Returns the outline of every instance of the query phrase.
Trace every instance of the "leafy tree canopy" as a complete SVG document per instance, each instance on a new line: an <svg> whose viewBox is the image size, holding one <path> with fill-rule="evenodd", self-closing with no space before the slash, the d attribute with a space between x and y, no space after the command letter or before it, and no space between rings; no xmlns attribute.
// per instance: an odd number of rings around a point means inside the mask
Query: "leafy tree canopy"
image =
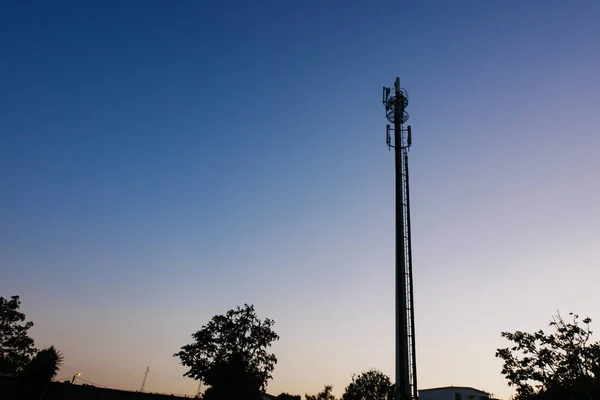
<svg viewBox="0 0 600 400"><path fill-rule="evenodd" d="M252 371L248 370L248 366L243 357L239 354L234 354L226 360L217 362L207 373L204 379L206 384L210 386L204 394L203 400L237 400L241 399L248 400L262 400L262 395L261 390L262 382L260 377Z"/></svg>
<svg viewBox="0 0 600 400"><path fill-rule="evenodd" d="M272 330L275 321L267 318L259 320L252 305L245 304L243 308L239 307L229 311L224 315L214 316L209 323L192 335L194 342L184 346L174 356L180 358L180 363L190 369L183 375L202 381L209 385L219 385L222 381L216 375L225 370L236 371L242 374L237 378L249 382L249 375L256 377L260 388L264 390L267 380L271 378L271 374L277 361L274 354L267 352L267 348L280 337Z"/></svg>
<svg viewBox="0 0 600 400"><path fill-rule="evenodd" d="M19 312L20 304L19 296L12 296L10 300L0 296L0 372L20 372L26 365L36 351L34 347L34 340L27 335L27 331L33 326L33 322L25 322L25 314Z"/></svg>
<svg viewBox="0 0 600 400"><path fill-rule="evenodd" d="M325 385L323 390L315 395L313 395L305 394L305 400L336 400L335 396L332 393L333 386L331 385Z"/></svg>
<svg viewBox="0 0 600 400"><path fill-rule="evenodd" d="M554 333L547 334L540 330L534 333L520 332L502 332L501 336L514 343L511 347L498 349L495 356L503 360L502 372L510 385L516 388L515 400L546 399L579 399L600 398L600 342L591 343L590 317L583 319L580 326L579 316L571 313L572 321L566 321L558 314L553 317L549 325L554 329Z"/></svg>
<svg viewBox="0 0 600 400"><path fill-rule="evenodd" d="M284 393L279 394L277 397L278 400L301 400L301 396L299 395L292 395L284 392Z"/></svg>
<svg viewBox="0 0 600 400"><path fill-rule="evenodd" d="M342 397L342 400L393 400L395 397L395 385L391 383L390 379L388 376L377 370L370 370L360 374L360 375L352 377L352 381L346 388L345 392Z"/></svg>
<svg viewBox="0 0 600 400"><path fill-rule="evenodd" d="M38 351L32 359L24 368L21 376L26 379L44 381L50 382L54 378L55 378L63 362L63 355L53 345L51 347Z"/></svg>

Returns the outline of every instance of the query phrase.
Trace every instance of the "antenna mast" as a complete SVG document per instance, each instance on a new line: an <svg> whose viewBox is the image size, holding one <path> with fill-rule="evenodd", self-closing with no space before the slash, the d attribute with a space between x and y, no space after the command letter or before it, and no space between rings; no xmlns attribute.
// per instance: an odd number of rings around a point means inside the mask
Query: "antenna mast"
<svg viewBox="0 0 600 400"><path fill-rule="evenodd" d="M141 387L140 392L143 392L145 387L146 382L149 371L149 366L148 366L145 372L144 378Z"/></svg>
<svg viewBox="0 0 600 400"><path fill-rule="evenodd" d="M386 129L386 146L395 150L396 198L396 239L395 243L396 251L395 274L396 298L395 302L396 334L395 346L396 350L396 400L418 400L415 343L413 295L412 260L410 218L409 182L408 165L408 150L412 144L411 129L410 125L403 127L409 117L405 109L408 104L408 93L400 87L400 80L397 76L393 90L388 87L383 87L383 100L387 120L393 125L387 124Z"/></svg>

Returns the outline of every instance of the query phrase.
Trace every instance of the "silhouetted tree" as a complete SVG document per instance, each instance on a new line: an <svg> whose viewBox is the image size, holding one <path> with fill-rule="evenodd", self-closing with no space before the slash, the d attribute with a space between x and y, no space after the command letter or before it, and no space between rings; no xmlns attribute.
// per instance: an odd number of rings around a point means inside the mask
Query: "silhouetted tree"
<svg viewBox="0 0 600 400"><path fill-rule="evenodd" d="M301 400L301 396L299 395L292 395L284 392L284 393L279 394L277 397L277 399L282 400Z"/></svg>
<svg viewBox="0 0 600 400"><path fill-rule="evenodd" d="M19 312L20 304L19 296L12 296L10 300L0 297L0 372L20 372L30 360L32 356L36 351L34 347L34 340L27 335L27 331L33 326L33 322L25 322L25 314Z"/></svg>
<svg viewBox="0 0 600 400"><path fill-rule="evenodd" d="M62 354L53 345L51 347L38 351L32 359L24 368L21 374L22 377L29 379L41 380L50 382L55 377L59 370L64 358Z"/></svg>
<svg viewBox="0 0 600 400"><path fill-rule="evenodd" d="M325 385L323 390L315 395L313 395L305 394L305 400L336 400L335 396L332 393L333 386L331 385Z"/></svg>
<svg viewBox="0 0 600 400"><path fill-rule="evenodd" d="M236 400L240 399L249 400L261 400L262 396L261 388L263 383L260 377L251 370L248 369L248 364L242 354L235 354L228 357L224 360L218 361L212 368L208 370L204 379L205 383L210 386L204 394L203 400Z"/></svg>
<svg viewBox="0 0 600 400"><path fill-rule="evenodd" d="M251 387L257 382L260 390L264 389L277 361L275 355L267 352L267 348L280 337L271 329L275 322L267 318L262 321L258 318L252 305L245 304L243 308L239 307L229 311L224 315L214 316L209 323L192 335L194 342L184 346L174 356L180 358L181 364L190 369L183 375L200 380L218 390L217 386L225 380L217 376L226 371L240 373L236 379L245 382ZM256 382L248 377L251 375L256 378Z"/></svg>
<svg viewBox="0 0 600 400"><path fill-rule="evenodd" d="M24 390L23 389L24 398L29 399L43 399L47 386L52 379L55 378L63 361L63 355L52 346L48 348L38 351L31 361L24 367L20 375Z"/></svg>
<svg viewBox="0 0 600 400"><path fill-rule="evenodd" d="M395 397L395 385L391 383L390 379L388 376L377 370L369 370L357 376L352 376L352 382L346 387L345 392L342 397L342 400L393 400Z"/></svg>
<svg viewBox="0 0 600 400"><path fill-rule="evenodd" d="M503 337L514 343L512 347L498 349L496 356L504 361L502 372L510 385L516 387L515 400L546 399L600 399L600 342L590 343L591 330L589 326L591 318L582 319L583 327L579 326L579 316L570 313L573 317L572 322L565 321L559 314L553 317L549 325L557 332L546 335L542 330L532 333L517 331L513 333L501 332Z"/></svg>

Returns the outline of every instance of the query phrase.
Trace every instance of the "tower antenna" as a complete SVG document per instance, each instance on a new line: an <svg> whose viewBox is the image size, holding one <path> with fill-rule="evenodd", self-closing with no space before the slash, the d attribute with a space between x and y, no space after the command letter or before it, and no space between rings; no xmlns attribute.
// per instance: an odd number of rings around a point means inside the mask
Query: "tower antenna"
<svg viewBox="0 0 600 400"><path fill-rule="evenodd" d="M395 247L396 251L395 272L395 289L396 293L395 304L395 342L396 352L395 356L396 375L396 400L418 400L415 343L414 311L410 214L408 159L408 151L412 143L412 131L410 126L404 127L409 117L405 109L408 104L408 93L400 87L400 80L397 76L393 89L389 87L383 87L383 101L387 119L391 124L386 125L386 146L395 150L396 224L396 234Z"/></svg>
<svg viewBox="0 0 600 400"><path fill-rule="evenodd" d="M141 387L140 392L143 392L144 390L147 379L147 378L149 371L149 366L148 366L145 372L144 378Z"/></svg>

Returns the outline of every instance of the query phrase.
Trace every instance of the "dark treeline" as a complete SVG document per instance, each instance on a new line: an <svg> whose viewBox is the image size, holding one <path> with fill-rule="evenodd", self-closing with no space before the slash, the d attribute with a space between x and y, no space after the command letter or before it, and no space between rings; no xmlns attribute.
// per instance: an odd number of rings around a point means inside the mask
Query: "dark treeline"
<svg viewBox="0 0 600 400"><path fill-rule="evenodd" d="M513 400L600 399L600 342L591 341L590 318L581 319L573 313L568 321L558 314L549 322L552 332L546 333L542 330L532 333L519 331L500 334L511 343L509 347L498 349L495 356L503 360L502 374L516 391ZM205 400L261 400L265 398L265 390L278 359L268 350L279 337L273 329L275 322L270 318L259 319L252 305L245 304L213 318L199 330L191 335L193 340L174 354L187 369L183 375L200 381L208 388L199 396ZM5 389L9 380L13 395L4 398L41 400L47 397L50 382L55 378L63 360L59 351L52 346L38 351L28 333L33 324L19 310L21 302L19 296L13 296L9 299L0 296L0 383ZM393 400L397 389L388 376L377 370L369 370L352 376L340 400ZM331 385L325 385L321 393L305 394L305 400L336 400ZM302 400L299 394L280 393L278 400Z"/></svg>

